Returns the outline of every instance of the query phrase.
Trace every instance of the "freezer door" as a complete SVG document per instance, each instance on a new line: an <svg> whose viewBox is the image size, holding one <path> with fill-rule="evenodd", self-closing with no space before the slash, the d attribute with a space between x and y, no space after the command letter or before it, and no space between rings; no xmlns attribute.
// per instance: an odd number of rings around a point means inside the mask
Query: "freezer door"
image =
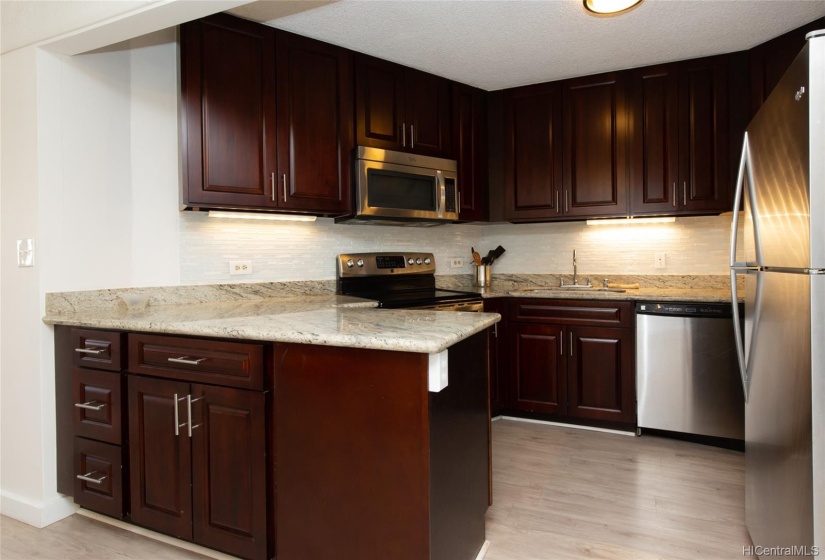
<svg viewBox="0 0 825 560"><path fill-rule="evenodd" d="M808 80L809 44L796 59L747 128L747 146L749 150L749 166L755 227L757 233L756 250L760 266L802 269L811 268L809 176L809 107L810 92Z"/></svg>
<svg viewBox="0 0 825 560"><path fill-rule="evenodd" d="M768 547L813 546L813 506L811 368L811 275L759 271L757 280L762 286L758 323L754 331L748 365L748 398L745 408L746 464L746 521L754 545Z"/></svg>
<svg viewBox="0 0 825 560"><path fill-rule="evenodd" d="M812 401L813 414L812 423L814 489L814 522L815 531L814 538L815 544L821 551L825 550L825 275L814 275L810 277L811 287L811 323L812 341L811 345Z"/></svg>

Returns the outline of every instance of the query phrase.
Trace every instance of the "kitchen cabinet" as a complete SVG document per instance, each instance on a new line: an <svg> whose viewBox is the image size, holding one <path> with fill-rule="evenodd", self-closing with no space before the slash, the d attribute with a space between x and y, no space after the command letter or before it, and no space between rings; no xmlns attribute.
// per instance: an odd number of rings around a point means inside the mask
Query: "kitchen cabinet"
<svg viewBox="0 0 825 560"><path fill-rule="evenodd" d="M453 148L452 152L458 163L458 208L460 221L484 221L488 216L487 124L487 113L486 92L463 84L452 83L452 113L453 123L452 130Z"/></svg>
<svg viewBox="0 0 825 560"><path fill-rule="evenodd" d="M264 347L260 344L131 333L128 338L130 467L134 483L131 487L131 519L136 524L245 558L258 559L268 558L267 471L267 441L263 363Z"/></svg>
<svg viewBox="0 0 825 560"><path fill-rule="evenodd" d="M562 217L562 133L562 87L559 81L505 90L503 98L504 142L503 155L504 219L510 221L553 219Z"/></svg>
<svg viewBox="0 0 825 560"><path fill-rule="evenodd" d="M183 205L188 208L224 208L275 211L294 211L327 215L348 214L351 206L351 152L353 145L352 53L344 49L222 14L181 25L182 138L184 158Z"/></svg>
<svg viewBox="0 0 825 560"><path fill-rule="evenodd" d="M625 215L628 210L627 196L626 149L627 142L625 94L625 74L614 72L563 81L563 104L564 110L563 139L563 213L565 217L587 217Z"/></svg>
<svg viewBox="0 0 825 560"><path fill-rule="evenodd" d="M635 421L635 391L633 313L630 303L581 300L526 299L511 299L506 325L509 344L509 370L506 374L509 380L511 398L508 405L517 411L546 414L555 419L564 418L586 423L608 422L615 426L630 427Z"/></svg>
<svg viewBox="0 0 825 560"><path fill-rule="evenodd" d="M507 364L508 356L507 347L507 338L504 320L507 314L507 298L502 298L484 299L484 312L491 313L499 313L502 317L502 321L496 323L490 331L489 354L489 372L490 412L492 417L498 416L506 406L508 398L506 378L504 374L508 369Z"/></svg>
<svg viewBox="0 0 825 560"><path fill-rule="evenodd" d="M449 158L452 147L450 143L450 84L446 79L362 54L356 54L356 131L357 144L372 147Z"/></svg>
<svg viewBox="0 0 825 560"><path fill-rule="evenodd" d="M125 406L125 376L123 372L122 335L116 332L62 327L55 331L55 372L57 432L56 444L58 458L57 487L59 492L73 497L75 502L84 508L121 519L126 514L124 494L128 490L129 476L124 464L126 439L122 417Z"/></svg>
<svg viewBox="0 0 825 560"><path fill-rule="evenodd" d="M727 211L731 209L730 140L730 123L728 117L728 56L718 56L632 70L630 90L630 155L631 211L633 215L660 214L670 215L716 213Z"/></svg>

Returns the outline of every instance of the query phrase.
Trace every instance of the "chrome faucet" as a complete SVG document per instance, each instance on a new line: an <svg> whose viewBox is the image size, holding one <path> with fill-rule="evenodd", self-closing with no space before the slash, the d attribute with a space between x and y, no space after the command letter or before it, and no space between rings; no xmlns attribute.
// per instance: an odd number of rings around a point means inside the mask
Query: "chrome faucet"
<svg viewBox="0 0 825 560"><path fill-rule="evenodd" d="M573 254L573 282L572 286L579 286L578 282L577 269L577 251L578 250L574 249ZM587 277L587 283L582 287L592 287L591 278ZM560 280L560 287L565 287L564 279L562 277Z"/></svg>

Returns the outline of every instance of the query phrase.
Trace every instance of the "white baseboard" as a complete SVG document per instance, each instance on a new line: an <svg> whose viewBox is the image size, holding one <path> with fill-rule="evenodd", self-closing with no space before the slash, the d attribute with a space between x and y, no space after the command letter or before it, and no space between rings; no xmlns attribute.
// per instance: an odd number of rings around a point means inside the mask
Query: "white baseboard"
<svg viewBox="0 0 825 560"><path fill-rule="evenodd" d="M623 431L589 426L548 421L508 416L501 416L497 418L520 422L540 424L591 431L635 437L635 432L631 431Z"/></svg>
<svg viewBox="0 0 825 560"><path fill-rule="evenodd" d="M476 558L476 560L483 560L490 545L490 541L486 539Z"/></svg>
<svg viewBox="0 0 825 560"><path fill-rule="evenodd" d="M3 491L0 495L0 513L9 517L38 528L43 528L75 513L78 508L71 498L61 496L44 503L39 504Z"/></svg>

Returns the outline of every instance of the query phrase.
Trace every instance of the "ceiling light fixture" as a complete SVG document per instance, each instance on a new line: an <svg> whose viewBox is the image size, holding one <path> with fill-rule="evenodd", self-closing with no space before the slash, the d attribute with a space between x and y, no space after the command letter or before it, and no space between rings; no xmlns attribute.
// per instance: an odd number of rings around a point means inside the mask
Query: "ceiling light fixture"
<svg viewBox="0 0 825 560"><path fill-rule="evenodd" d="M583 4L586 10L597 15L612 15L624 12L639 4L642 0L583 0Z"/></svg>
<svg viewBox="0 0 825 560"><path fill-rule="evenodd" d="M239 219L256 220L287 221L312 222L316 222L316 216L281 214L254 213L242 212L214 211L210 210L207 217L214 218Z"/></svg>
<svg viewBox="0 0 825 560"><path fill-rule="evenodd" d="M628 217L626 218L602 219L590 219L586 221L587 225L619 225L642 224L665 223L671 223L675 222L675 217L661 217L639 218Z"/></svg>

